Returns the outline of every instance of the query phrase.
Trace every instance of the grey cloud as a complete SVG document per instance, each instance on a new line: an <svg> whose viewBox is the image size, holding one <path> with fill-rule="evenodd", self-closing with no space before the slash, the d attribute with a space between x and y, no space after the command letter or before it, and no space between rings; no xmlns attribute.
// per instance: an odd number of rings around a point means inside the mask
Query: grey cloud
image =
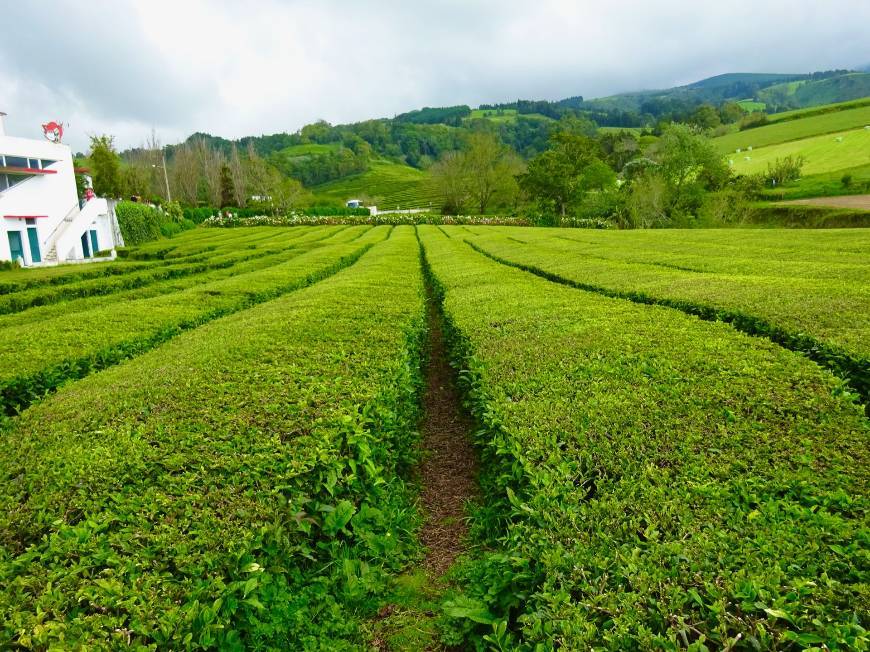
<svg viewBox="0 0 870 652"><path fill-rule="evenodd" d="M58 114L75 115L84 128L118 134L121 145L138 144L152 125L168 140L200 129L231 137L296 129L317 117L339 122L386 116L427 105L506 101L519 98L555 99L578 94L593 97L631 90L666 87L725 72L799 72L860 65L870 61L870 4L864 0L803 0L661 1L479 0L377 0L365 1L319 0L223 2L194 0L85 3L86 10L67 1L46 5L0 0L4 16L0 31L0 101L7 112L30 111L50 97Z"/></svg>

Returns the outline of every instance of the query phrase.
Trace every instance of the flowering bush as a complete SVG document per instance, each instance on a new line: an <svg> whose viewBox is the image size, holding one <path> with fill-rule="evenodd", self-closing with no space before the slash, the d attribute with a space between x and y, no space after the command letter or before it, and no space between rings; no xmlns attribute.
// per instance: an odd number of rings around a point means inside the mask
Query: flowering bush
<svg viewBox="0 0 870 652"><path fill-rule="evenodd" d="M204 226L223 227L260 226L290 226L313 225L355 224L382 225L404 225L423 224L446 225L497 225L530 226L530 222L524 218L500 216L455 216L430 213L392 213L369 216L311 216L293 212L280 216L271 216L263 215L252 217L239 217L235 215L219 215L210 217L203 222Z"/></svg>

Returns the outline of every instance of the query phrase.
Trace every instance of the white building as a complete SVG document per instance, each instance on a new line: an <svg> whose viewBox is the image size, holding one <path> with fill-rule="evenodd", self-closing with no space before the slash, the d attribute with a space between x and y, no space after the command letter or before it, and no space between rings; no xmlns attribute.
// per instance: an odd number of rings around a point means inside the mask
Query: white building
<svg viewBox="0 0 870 652"><path fill-rule="evenodd" d="M77 194L72 155L69 146L48 141L11 137L5 133L4 114L0 112L0 230L0 261L16 260L24 266L57 264L62 262L93 261L97 252L110 250L113 259L115 247L123 245L112 207L105 199L94 197L86 202L80 202Z"/></svg>

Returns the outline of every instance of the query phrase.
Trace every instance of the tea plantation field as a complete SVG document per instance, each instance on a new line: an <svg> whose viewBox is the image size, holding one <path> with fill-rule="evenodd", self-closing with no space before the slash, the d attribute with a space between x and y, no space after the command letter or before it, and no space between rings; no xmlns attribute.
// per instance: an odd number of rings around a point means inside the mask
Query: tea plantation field
<svg viewBox="0 0 870 652"><path fill-rule="evenodd" d="M609 231L477 226L348 226L201 228L127 251L114 262L0 273L0 649L315 650L421 649L383 640L381 623L391 618L426 552L417 537L426 515L420 505L421 422L432 319L440 321L458 385L472 419L481 497L468 509L469 549L445 578L429 578L426 613L446 650L866 650L870 644L870 429L864 407L870 396L870 229Z"/></svg>

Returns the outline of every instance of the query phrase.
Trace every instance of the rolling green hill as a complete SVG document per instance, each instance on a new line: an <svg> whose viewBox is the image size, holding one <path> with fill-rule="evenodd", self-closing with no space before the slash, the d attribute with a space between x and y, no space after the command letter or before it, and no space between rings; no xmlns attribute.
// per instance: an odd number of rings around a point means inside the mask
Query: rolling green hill
<svg viewBox="0 0 870 652"><path fill-rule="evenodd" d="M432 183L428 173L408 166L381 159L372 162L371 167L368 171L310 188L316 197L333 202L344 202L355 197L370 201L383 210L419 208L440 208L439 196Z"/></svg>
<svg viewBox="0 0 870 652"><path fill-rule="evenodd" d="M849 71L833 71L827 73L801 74L729 73L715 76L686 85L673 88L624 93L585 101L582 108L642 112L645 104L676 102L710 103L718 104L724 101L736 101L749 110L759 110L778 111L810 107L870 96L870 73Z"/></svg>
<svg viewBox="0 0 870 652"><path fill-rule="evenodd" d="M788 156L803 156L806 161L803 168L803 173L810 175L837 171L857 166L870 164L870 129L861 128L835 133L822 135L780 143L731 155L729 160L733 162L732 168L738 173L757 173L765 171L769 163L774 163L776 159Z"/></svg>
<svg viewBox="0 0 870 652"><path fill-rule="evenodd" d="M859 128L870 125L870 105L817 115L799 119L783 120L762 127L731 133L714 139L714 143L723 154L736 153L737 149L745 150L750 146L756 149L761 147Z"/></svg>
<svg viewBox="0 0 870 652"><path fill-rule="evenodd" d="M756 73L727 73L682 86L672 88L625 93L584 101L584 108L641 112L643 103L670 100L719 103L725 100L754 100L755 94L759 89L775 84L802 78L802 75Z"/></svg>
<svg viewBox="0 0 870 652"><path fill-rule="evenodd" d="M837 102L841 102L870 96L870 73L856 72L825 79L796 81L772 86L758 92L755 98L777 109L811 107Z"/></svg>

